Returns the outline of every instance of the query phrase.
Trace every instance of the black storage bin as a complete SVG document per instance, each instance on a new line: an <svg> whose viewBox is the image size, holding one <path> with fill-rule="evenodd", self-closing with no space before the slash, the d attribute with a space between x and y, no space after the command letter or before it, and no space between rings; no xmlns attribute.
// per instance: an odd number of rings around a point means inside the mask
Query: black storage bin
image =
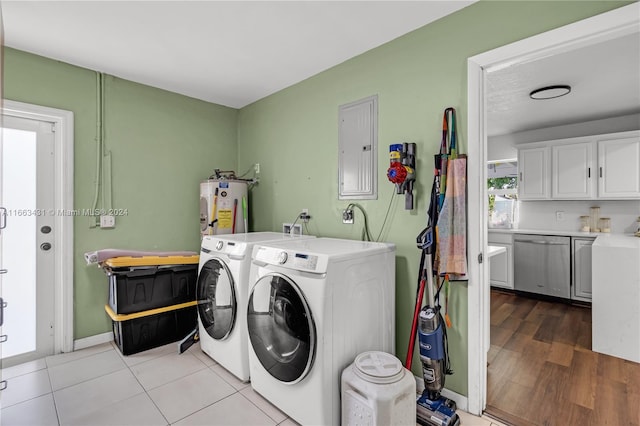
<svg viewBox="0 0 640 426"><path fill-rule="evenodd" d="M109 305L116 314L128 314L196 300L197 264L186 264L182 265L169 265L113 268L104 267L109 279Z"/></svg>
<svg viewBox="0 0 640 426"><path fill-rule="evenodd" d="M115 315L107 305L105 308L111 317L115 342L123 355L129 355L181 340L197 327L197 315L196 304L194 302L160 309L151 310L149 316L144 312L128 315ZM125 317L134 317L129 319Z"/></svg>

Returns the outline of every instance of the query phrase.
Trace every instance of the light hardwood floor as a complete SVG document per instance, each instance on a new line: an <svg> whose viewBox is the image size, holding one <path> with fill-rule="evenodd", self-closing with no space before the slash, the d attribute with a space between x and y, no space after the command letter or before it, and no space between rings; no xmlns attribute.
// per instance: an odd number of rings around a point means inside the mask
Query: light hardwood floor
<svg viewBox="0 0 640 426"><path fill-rule="evenodd" d="M640 426L640 364L597 353L591 351L591 308L533 299L491 289L491 345L488 357L488 375L487 414L513 425L568 425L585 426L589 425Z"/></svg>

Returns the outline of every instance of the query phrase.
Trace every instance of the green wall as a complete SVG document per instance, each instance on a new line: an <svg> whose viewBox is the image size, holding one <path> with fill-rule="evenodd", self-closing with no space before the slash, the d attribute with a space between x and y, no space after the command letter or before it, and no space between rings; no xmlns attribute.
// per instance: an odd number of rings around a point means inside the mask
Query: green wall
<svg viewBox="0 0 640 426"><path fill-rule="evenodd" d="M462 150L466 152L466 60L469 56L630 3L607 1L482 1L246 107L238 111L112 77L106 79L106 146L113 156L113 207L128 209L128 216L119 217L114 230L89 229L89 218L74 218L74 339L110 331L110 322L102 310L108 294L105 275L95 267L86 267L82 255L87 251L109 247L168 250L198 250L198 182L211 174L213 168L247 170L255 163L261 163L261 183L251 191L251 230L280 230L282 222L292 222L302 207L310 209L309 231L315 235L359 239L364 219L357 209L355 225L342 225L340 212L348 203L337 198L337 106L375 94L379 96L379 199L359 202L367 211L374 237L379 234L391 199L391 209L380 239L397 244L396 312L397 355L404 360L415 294L419 254L414 238L425 227L428 196L432 179L432 156L438 149L443 108L451 106L457 109ZM75 209L91 208L95 175L96 75L91 71L8 48L4 49L4 98L74 111L75 117ZM455 375L447 377L447 388L467 395L467 292L465 283L454 283L449 300L453 326L449 331L451 359ZM416 142L418 155L415 211L404 211L402 198L392 195L393 187L385 179L389 143ZM414 373L420 374L418 362L414 362Z"/></svg>
<svg viewBox="0 0 640 426"><path fill-rule="evenodd" d="M116 217L116 229L90 228L91 219L87 217L74 217L74 340L111 330L111 322L103 311L108 297L107 277L95 266L87 266L82 256L85 252L105 248L118 248L148 250L186 250L199 251L199 182L212 174L214 168L235 169L237 162L237 110L205 102L113 77L107 76L105 80L105 119L106 149L111 151L113 208L127 209L128 215ZM4 98L72 111L74 115L74 209L89 209L93 205L96 159L96 73L92 71L9 48L4 48Z"/></svg>
<svg viewBox="0 0 640 426"><path fill-rule="evenodd" d="M397 354L403 361L406 353L415 296L420 253L415 244L416 237L426 224L426 212L432 180L432 159L439 147L443 109L450 106L457 108L460 140L466 152L466 77L467 58L517 40L621 6L629 2L570 1L566 2L494 2L482 1L261 100L240 110L238 132L239 170L247 169L253 163L261 164L261 182L252 192L252 230L279 230L284 222L291 222L302 208L308 208L312 217L308 228L314 235L360 239L363 216L356 209L354 225L342 225L341 212L349 202L337 200L338 134L337 119L339 106L374 94L378 94L378 143L379 151L378 200L359 202L367 212L374 237L380 232L393 190L384 173L388 166L388 144L414 141L417 145L416 209L405 212L403 199L395 195L381 240L395 243L397 248L396 317ZM453 327L448 330L450 354L455 374L447 378L447 387L463 395L467 395L467 291L465 282L453 283L449 301ZM420 375L419 361L414 357L414 373Z"/></svg>

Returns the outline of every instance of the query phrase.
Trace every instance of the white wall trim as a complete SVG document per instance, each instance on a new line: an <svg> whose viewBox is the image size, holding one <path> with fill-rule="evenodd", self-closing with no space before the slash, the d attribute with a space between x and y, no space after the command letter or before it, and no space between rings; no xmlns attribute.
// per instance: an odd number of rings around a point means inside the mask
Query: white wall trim
<svg viewBox="0 0 640 426"><path fill-rule="evenodd" d="M73 210L74 142L74 112L8 100L4 100L2 106L2 111L4 115L55 123L54 144L55 192L54 197L56 210ZM68 215L56 214L54 218L54 235L57 245L55 253L54 302L55 309L54 328L54 353L69 352L73 349L73 216Z"/></svg>
<svg viewBox="0 0 640 426"><path fill-rule="evenodd" d="M114 336L113 332L107 332L105 333L99 334L76 340L73 343L73 350L75 351L98 345L110 342L114 340Z"/></svg>
<svg viewBox="0 0 640 426"><path fill-rule="evenodd" d="M634 3L629 5L486 52L472 57L468 59L468 115L469 153L468 172L471 177L478 177L478 183L474 185L475 179L469 179L469 212L477 212L469 215L469 253L468 314L468 412L475 415L481 415L486 405L486 343L489 331L488 326L489 304L487 294L489 290L488 269L485 263L479 265L476 259L478 253L486 253L487 230L486 211L486 165L487 145L485 109L486 104L485 89L486 73L522 62L530 61L634 33L640 32L640 3Z"/></svg>

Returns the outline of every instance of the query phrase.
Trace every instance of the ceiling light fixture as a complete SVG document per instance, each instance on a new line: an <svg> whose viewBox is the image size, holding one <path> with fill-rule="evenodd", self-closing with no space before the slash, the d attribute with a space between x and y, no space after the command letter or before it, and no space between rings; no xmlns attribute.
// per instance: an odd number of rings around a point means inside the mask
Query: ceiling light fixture
<svg viewBox="0 0 640 426"><path fill-rule="evenodd" d="M569 94L571 91L571 87L567 85L554 85L540 88L533 91L529 94L530 98L536 100L543 100L557 98Z"/></svg>

